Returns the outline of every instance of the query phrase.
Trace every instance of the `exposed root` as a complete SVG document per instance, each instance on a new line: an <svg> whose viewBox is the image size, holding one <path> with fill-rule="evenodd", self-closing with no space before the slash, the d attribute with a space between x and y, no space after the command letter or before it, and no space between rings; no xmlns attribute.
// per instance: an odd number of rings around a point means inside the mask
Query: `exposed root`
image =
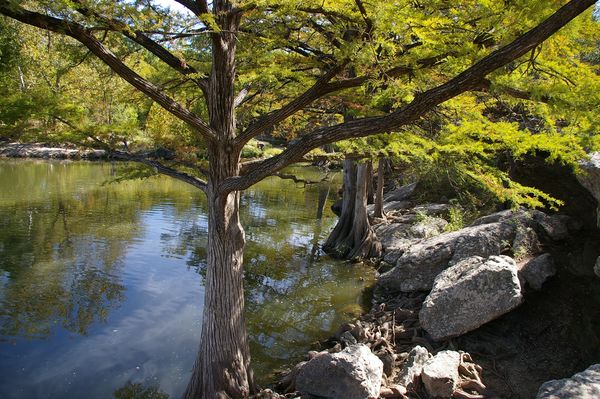
<svg viewBox="0 0 600 399"><path fill-rule="evenodd" d="M330 342L330 349L321 351L309 351L306 358L307 361L321 354L338 352L347 346L355 343L362 343L369 347L373 353L381 359L384 365L384 379L379 398L392 399L418 399L427 397L419 378L408 389L394 382L403 368L409 353L417 344L428 349L433 354L453 346L447 342L437 343L429 340L420 325L418 318L418 312L425 296L422 292L396 295L392 304L379 303L373 307L371 311L353 322L344 324ZM459 368L460 384L452 397L462 399L475 399L491 397L481 379L482 368L473 362L469 353L461 353L461 360ZM277 386L277 391L286 395L297 394L295 383L299 370L307 362L301 362L281 378ZM283 396L257 396L256 399L270 399L283 398Z"/></svg>

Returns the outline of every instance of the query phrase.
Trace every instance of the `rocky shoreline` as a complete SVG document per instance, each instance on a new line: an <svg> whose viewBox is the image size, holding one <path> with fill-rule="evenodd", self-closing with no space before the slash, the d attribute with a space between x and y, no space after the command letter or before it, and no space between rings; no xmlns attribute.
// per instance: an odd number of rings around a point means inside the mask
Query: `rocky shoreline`
<svg viewBox="0 0 600 399"><path fill-rule="evenodd" d="M0 144L0 158L27 158L50 159L75 160L102 160L107 158L106 152L102 150L83 149L62 147L53 147L38 143L25 144L19 143L9 143L5 144Z"/></svg>
<svg viewBox="0 0 600 399"><path fill-rule="evenodd" d="M256 398L437 398L600 398L600 236L598 212L587 214L547 213L526 209L506 210L484 216L458 230L450 231L452 205L447 203L417 204L412 197L416 186L412 184L387 193L384 208L387 218L375 220L374 229L384 249L372 309L355 321L345 324L327 343L328 350L310 352L272 387L261 391ZM104 151L48 147L38 144L7 144L0 147L0 157L56 159L106 159ZM600 204L600 153L581 165L587 174L578 177L579 182Z"/></svg>
<svg viewBox="0 0 600 399"><path fill-rule="evenodd" d="M600 398L600 252L600 230L586 228L588 220L579 220L581 216L521 209L501 211L478 219L468 226L455 231L447 231L449 204L413 204L410 198L415 187L405 186L388 196L385 206L388 218L376 221L375 230L384 248L383 269L377 283L371 311L354 322L343 325L324 351L311 352L273 387L258 394L259 398L377 398ZM590 171L581 182L599 203L597 174L600 169L600 156L595 155L586 166Z"/></svg>

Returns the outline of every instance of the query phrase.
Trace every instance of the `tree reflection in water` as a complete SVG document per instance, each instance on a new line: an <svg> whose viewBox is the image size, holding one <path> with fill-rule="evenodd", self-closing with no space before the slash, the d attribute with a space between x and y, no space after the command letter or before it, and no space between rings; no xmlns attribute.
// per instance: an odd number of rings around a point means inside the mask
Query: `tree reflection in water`
<svg viewBox="0 0 600 399"><path fill-rule="evenodd" d="M1 161L0 166L0 347L0 398L32 397L103 398L111 395L164 398L164 392L177 397L185 387L199 338L206 242L206 209L203 196L184 185L166 178L101 185L112 173L110 164ZM335 220L329 208L336 185L326 183L306 187L273 177L242 193L242 217L248 244L246 254L247 320L256 370L261 384L269 381L274 370L302 356L315 341L326 338L332 330L360 310L361 291L372 277L372 271L357 265L345 265L322 256L319 244ZM319 180L318 171L292 170L312 180Z"/></svg>
<svg viewBox="0 0 600 399"><path fill-rule="evenodd" d="M114 391L113 395L115 399L169 399L169 395L163 392L156 386L152 386L146 387L140 383L133 383L129 380L124 386Z"/></svg>

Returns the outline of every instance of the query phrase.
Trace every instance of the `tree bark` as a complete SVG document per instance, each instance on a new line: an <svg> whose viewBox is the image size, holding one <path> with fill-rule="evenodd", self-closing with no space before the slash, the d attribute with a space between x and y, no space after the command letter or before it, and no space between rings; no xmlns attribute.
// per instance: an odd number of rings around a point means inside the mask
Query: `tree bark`
<svg viewBox="0 0 600 399"><path fill-rule="evenodd" d="M367 259L381 256L381 245L370 225L367 212L367 196L368 164L362 164L357 166L353 160L344 160L344 181L342 205L342 211L337 224L324 245L324 250L334 257L352 259L356 258Z"/></svg>
<svg viewBox="0 0 600 399"><path fill-rule="evenodd" d="M354 210L354 203L356 195L356 164L351 160L347 159L343 161L343 181L342 210L338 222L330 235L324 244L323 249L334 256L343 258L348 252L351 244L348 240L352 227L352 222Z"/></svg>
<svg viewBox="0 0 600 399"><path fill-rule="evenodd" d="M370 171L369 164L359 164L357 170L357 183L355 205L352 228L353 242L352 249L347 257L351 259L357 258L364 259L376 258L382 256L382 247L375 234L370 224L367 211L368 193L368 189L369 181L373 179Z"/></svg>
<svg viewBox="0 0 600 399"><path fill-rule="evenodd" d="M383 209L384 182L385 164L386 162L384 158L380 158L378 162L377 181L376 193L374 207L374 218L384 218Z"/></svg>
<svg viewBox="0 0 600 399"><path fill-rule="evenodd" d="M245 244L245 235L239 219L239 192L233 192L226 195L219 194L218 184L226 176L236 174L238 167L237 156L224 157L221 152L220 160L212 156L210 175L207 191L208 205L208 225L207 266L201 340L200 348L184 398L188 399L229 397L234 398L246 397L254 391L253 374L250 365L250 353L248 344L244 314L243 275L243 252Z"/></svg>
<svg viewBox="0 0 600 399"><path fill-rule="evenodd" d="M366 163L367 167L367 178L366 182L367 186L367 204L373 204L374 202L374 198L375 192L373 182L373 168L372 161L369 161Z"/></svg>
<svg viewBox="0 0 600 399"><path fill-rule="evenodd" d="M250 354L246 331L243 283L243 256L245 237L239 216L239 191L223 192L220 187L225 179L240 175L240 153L232 144L236 134L235 99L234 85L235 73L236 33L240 16L229 12L232 6L229 2L214 0L213 5L218 23L223 30L212 35L213 64L208 85L207 95L210 126L216 133L219 140L208 144L209 166L207 188L208 212L207 272L205 282L205 294L200 348L185 395L185 399L239 398L249 396L254 390L253 375L250 364Z"/></svg>

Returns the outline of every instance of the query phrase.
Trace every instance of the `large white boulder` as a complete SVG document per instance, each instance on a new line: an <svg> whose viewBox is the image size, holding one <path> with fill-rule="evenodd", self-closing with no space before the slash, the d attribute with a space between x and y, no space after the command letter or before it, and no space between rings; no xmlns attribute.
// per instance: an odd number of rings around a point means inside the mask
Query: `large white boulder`
<svg viewBox="0 0 600 399"><path fill-rule="evenodd" d="M357 344L349 346L339 353L327 353L319 354L308 362L300 369L296 378L296 389L301 393L329 399L357 399L378 398L383 376L383 363L365 344Z"/></svg>
<svg viewBox="0 0 600 399"><path fill-rule="evenodd" d="M419 314L419 318L422 326L431 336L435 340L441 340L461 335L478 327L508 312L518 306L523 300L517 268L514 260L508 256L491 256L487 259L477 256L468 258L441 272L435 280L432 290L425 300Z"/></svg>

